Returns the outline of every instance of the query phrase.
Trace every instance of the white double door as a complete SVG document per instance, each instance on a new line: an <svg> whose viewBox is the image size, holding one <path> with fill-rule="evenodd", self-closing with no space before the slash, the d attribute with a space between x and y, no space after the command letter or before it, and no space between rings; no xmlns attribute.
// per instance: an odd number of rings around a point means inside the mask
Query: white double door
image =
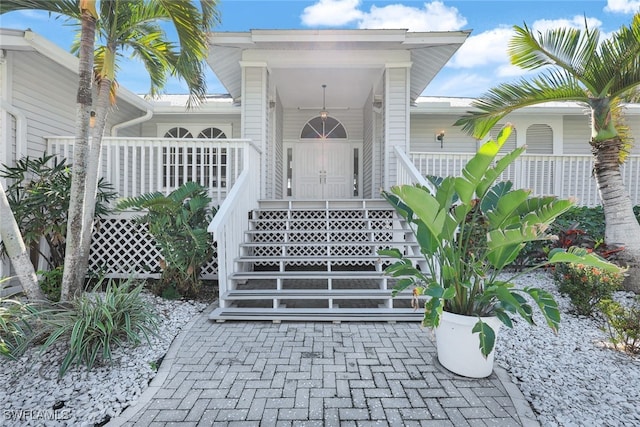
<svg viewBox="0 0 640 427"><path fill-rule="evenodd" d="M304 140L292 145L292 197L299 199L336 199L353 198L358 196L359 162L361 144L351 142L343 140L338 141L324 140Z"/></svg>

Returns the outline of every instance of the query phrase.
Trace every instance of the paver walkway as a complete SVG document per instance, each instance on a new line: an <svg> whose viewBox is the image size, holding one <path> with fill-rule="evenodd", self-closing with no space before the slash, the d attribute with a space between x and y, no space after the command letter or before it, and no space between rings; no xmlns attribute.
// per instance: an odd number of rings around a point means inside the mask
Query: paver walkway
<svg viewBox="0 0 640 427"><path fill-rule="evenodd" d="M485 379L467 379L448 372L435 361L435 350L429 332L412 323L347 323L313 322L305 323L237 322L215 323L208 320L206 312L190 323L173 343L155 378L138 403L110 422L108 426L193 426L200 425L231 426L469 426L532 426L538 424L519 391L500 370Z"/></svg>

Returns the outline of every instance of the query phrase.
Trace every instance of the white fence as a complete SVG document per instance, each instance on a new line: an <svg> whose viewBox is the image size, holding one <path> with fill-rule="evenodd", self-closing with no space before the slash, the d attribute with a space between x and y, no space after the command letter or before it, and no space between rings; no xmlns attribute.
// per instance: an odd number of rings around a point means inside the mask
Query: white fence
<svg viewBox="0 0 640 427"><path fill-rule="evenodd" d="M131 197L150 192L160 191L167 194L187 181L197 182L207 188L214 204L220 205L244 168L242 150L251 142L247 140L233 139L178 139L156 138L121 138L105 137L102 142L101 167L100 176L105 178L115 189L120 197ZM69 163L73 163L73 137L48 137L48 153L65 157Z"/></svg>
<svg viewBox="0 0 640 427"><path fill-rule="evenodd" d="M597 186L595 180L592 176L593 160L592 155L522 155L501 175L500 180L511 180L516 188L526 188L531 189L534 195L555 195L561 198L576 197L579 205L592 207L600 204ZM458 176L466 163L474 154L470 153L427 153L411 152L409 157L420 173L425 176L430 175L443 177L451 175ZM621 168L624 182L634 205L640 205L640 156L631 156Z"/></svg>
<svg viewBox="0 0 640 427"><path fill-rule="evenodd" d="M213 204L224 210L225 200L243 171L259 171L259 161L253 161L257 150L249 140L227 139L108 138L102 140L101 164L100 175L114 187L119 197L134 197L145 193L158 191L167 194L187 181L197 182L207 188ZM90 271L103 273L108 277L126 278L130 277L147 278L158 277L160 273L160 254L146 228L133 221L135 214L127 212L112 215L96 223L92 242L89 266ZM73 137L49 137L48 142L48 152L66 158L69 164L73 163ZM218 277L218 253L204 268L201 275L202 279L214 279ZM242 215L236 212L238 217L247 219L247 212ZM252 160L252 167L248 162Z"/></svg>

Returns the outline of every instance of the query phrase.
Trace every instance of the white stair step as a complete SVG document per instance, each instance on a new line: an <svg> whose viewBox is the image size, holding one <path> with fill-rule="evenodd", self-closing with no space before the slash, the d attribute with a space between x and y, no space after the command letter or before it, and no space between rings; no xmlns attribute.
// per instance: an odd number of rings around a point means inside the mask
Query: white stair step
<svg viewBox="0 0 640 427"><path fill-rule="evenodd" d="M228 308L217 308L209 315L209 319L217 321L234 320L301 321L386 321L390 322L397 321L408 321L415 322L423 319L423 313L409 308L374 308L370 309L338 308L328 308L324 309L312 308L277 308L279 309L230 307Z"/></svg>
<svg viewBox="0 0 640 427"><path fill-rule="evenodd" d="M273 299L346 299L385 299L391 297L392 290L372 289L358 288L360 289L284 289L280 290L272 289L239 289L228 291L223 297L228 300L259 300L264 299L268 300ZM395 299L409 299L413 297L410 289L396 295Z"/></svg>
<svg viewBox="0 0 640 427"><path fill-rule="evenodd" d="M242 281L252 279L283 279L287 280L294 279L298 279L302 280L307 279L388 279L388 276L384 276L382 272L370 271L289 271L285 272L273 271L255 271L251 272L236 272L231 275L231 279Z"/></svg>

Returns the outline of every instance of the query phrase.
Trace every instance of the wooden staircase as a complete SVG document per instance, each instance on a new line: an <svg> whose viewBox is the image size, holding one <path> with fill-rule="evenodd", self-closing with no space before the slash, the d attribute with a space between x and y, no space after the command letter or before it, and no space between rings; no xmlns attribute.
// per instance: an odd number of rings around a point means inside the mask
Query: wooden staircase
<svg viewBox="0 0 640 427"><path fill-rule="evenodd" d="M420 260L420 253L412 232L385 200L350 200L304 201L273 200L260 202L259 208L250 214L248 231L235 261L236 269L228 278L220 296L219 307L211 313L210 319L218 321L237 320L382 321L414 321L422 318L422 313L411 308L411 290L406 291L392 299L391 293L395 280L384 275L383 270L391 261L378 255L377 251L382 248L396 247L408 255L416 255L416 263Z"/></svg>

